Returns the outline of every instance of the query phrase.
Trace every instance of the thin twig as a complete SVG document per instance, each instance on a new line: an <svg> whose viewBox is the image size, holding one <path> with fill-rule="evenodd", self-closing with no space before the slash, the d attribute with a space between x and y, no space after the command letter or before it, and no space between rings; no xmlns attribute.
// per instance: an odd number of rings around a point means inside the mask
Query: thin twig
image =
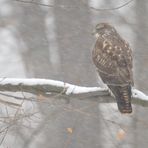
<svg viewBox="0 0 148 148"><path fill-rule="evenodd" d="M99 11L110 11L120 9L128 5L135 0L131 0L119 6L111 8L97 8L90 6L89 6L92 10Z"/></svg>
<svg viewBox="0 0 148 148"><path fill-rule="evenodd" d="M5 130L5 131L4 135L1 141L0 142L0 146L1 146L8 132L9 127L8 126Z"/></svg>
<svg viewBox="0 0 148 148"><path fill-rule="evenodd" d="M50 4L46 4L33 1L18 0L12 0L15 1L20 2L28 4L32 4L51 8L57 8L55 7L64 9L67 8L65 9L70 8L82 9L80 7L74 6L59 5L55 5L57 6ZM131 0L123 4L116 7L110 8L95 8L91 6L89 6L83 1L82 1L84 5L93 10L98 11L109 11L116 10L122 8L126 6L135 0Z"/></svg>
<svg viewBox="0 0 148 148"><path fill-rule="evenodd" d="M29 97L24 99L24 97L20 97L16 96L3 93L0 92L0 96L1 95L8 97L13 98L17 100L22 100L29 101L40 102L38 100L32 97ZM19 106L21 105L19 104L18 104Z"/></svg>
<svg viewBox="0 0 148 148"><path fill-rule="evenodd" d="M46 4L33 1L17 0L12 0L15 1L20 2L28 4L32 4L36 5L41 6L52 8L56 8L54 7L60 8L64 8L62 9L67 8L79 8L77 7L72 6L60 5L55 5L57 6L50 4Z"/></svg>
<svg viewBox="0 0 148 148"><path fill-rule="evenodd" d="M5 101L1 99L0 98L0 103L2 103L6 105L13 106L21 107L21 104L13 103L14 102Z"/></svg>

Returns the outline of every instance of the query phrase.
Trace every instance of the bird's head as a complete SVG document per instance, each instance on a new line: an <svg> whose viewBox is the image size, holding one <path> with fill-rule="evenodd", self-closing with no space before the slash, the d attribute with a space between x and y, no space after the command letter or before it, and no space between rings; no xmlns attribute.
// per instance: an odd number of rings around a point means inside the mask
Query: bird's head
<svg viewBox="0 0 148 148"><path fill-rule="evenodd" d="M97 24L92 34L96 36L97 37L101 34L113 32L115 32L115 28L109 24L107 23L100 23L98 24Z"/></svg>

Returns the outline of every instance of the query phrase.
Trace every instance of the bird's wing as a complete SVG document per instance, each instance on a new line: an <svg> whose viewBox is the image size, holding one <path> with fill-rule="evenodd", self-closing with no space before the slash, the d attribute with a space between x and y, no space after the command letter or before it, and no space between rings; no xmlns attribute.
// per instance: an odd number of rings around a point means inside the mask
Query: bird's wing
<svg viewBox="0 0 148 148"><path fill-rule="evenodd" d="M96 42L95 46L92 53L93 61L96 66L101 77L104 82L105 83L109 85L120 85L133 84L132 67L132 52L129 46L125 41L120 38L119 39L113 38L111 39L99 37Z"/></svg>

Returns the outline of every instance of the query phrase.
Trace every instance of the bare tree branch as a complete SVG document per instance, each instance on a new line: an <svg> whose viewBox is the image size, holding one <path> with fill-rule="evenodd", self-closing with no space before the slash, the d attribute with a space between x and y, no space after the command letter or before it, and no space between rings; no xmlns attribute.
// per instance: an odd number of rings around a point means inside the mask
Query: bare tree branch
<svg viewBox="0 0 148 148"><path fill-rule="evenodd" d="M96 8L89 6L89 8L93 9L91 10L100 11L110 11L120 9L128 5L135 0L131 0L119 6L112 8Z"/></svg>
<svg viewBox="0 0 148 148"><path fill-rule="evenodd" d="M12 1L20 2L26 4L32 4L46 7L53 8L60 8L64 9L71 8L81 9L81 7L73 6L59 5L46 4L37 2L36 1L32 1L18 0L14 0ZM116 7L110 8L96 8L89 6L82 0L83 3L86 7L91 9L95 11L110 11L120 9L128 5L135 0L131 0L127 2Z"/></svg>
<svg viewBox="0 0 148 148"><path fill-rule="evenodd" d="M53 8L55 6L53 5L45 4L33 1L29 1L21 0L12 0L15 1L20 2L28 4L33 4L42 6L49 7Z"/></svg>

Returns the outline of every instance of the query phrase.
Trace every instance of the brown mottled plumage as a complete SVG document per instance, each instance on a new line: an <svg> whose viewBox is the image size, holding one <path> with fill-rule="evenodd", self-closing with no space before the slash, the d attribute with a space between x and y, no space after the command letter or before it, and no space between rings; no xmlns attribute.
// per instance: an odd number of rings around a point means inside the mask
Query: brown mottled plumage
<svg viewBox="0 0 148 148"><path fill-rule="evenodd" d="M106 85L107 83L107 85L114 95L117 101L117 104L119 109L121 113L130 113L132 112L131 99L131 85L133 85L132 61L132 52L130 48L128 43L123 40L117 32L114 27L106 23L101 23L96 26L95 31L95 35L97 39L95 45L94 50L93 48L92 55L93 61L101 78Z"/></svg>

